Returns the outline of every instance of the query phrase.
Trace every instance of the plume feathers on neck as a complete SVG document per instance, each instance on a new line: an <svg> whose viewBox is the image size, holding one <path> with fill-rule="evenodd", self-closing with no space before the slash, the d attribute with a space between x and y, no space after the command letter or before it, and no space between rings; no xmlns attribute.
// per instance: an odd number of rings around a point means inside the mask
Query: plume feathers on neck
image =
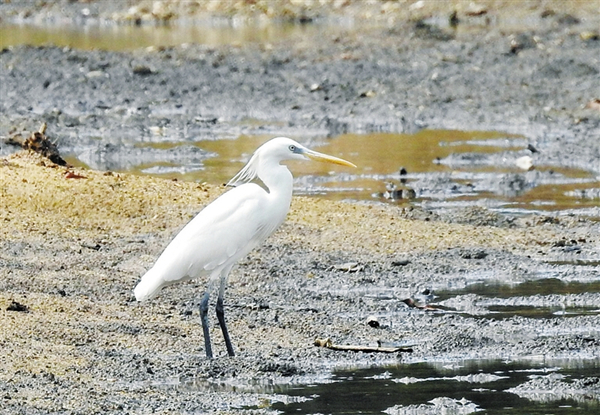
<svg viewBox="0 0 600 415"><path fill-rule="evenodd" d="M258 177L258 160L259 156L258 152L255 152L248 162L226 185L232 187L236 187L243 184L248 183L252 181Z"/></svg>

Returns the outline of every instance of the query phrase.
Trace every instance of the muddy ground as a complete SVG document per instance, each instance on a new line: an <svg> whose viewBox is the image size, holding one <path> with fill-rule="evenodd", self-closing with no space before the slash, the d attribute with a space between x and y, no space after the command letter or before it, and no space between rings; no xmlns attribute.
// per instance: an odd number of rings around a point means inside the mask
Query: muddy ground
<svg viewBox="0 0 600 415"><path fill-rule="evenodd" d="M170 287L149 304L136 304L130 290L179 228L223 189L215 186L61 167L24 153L0 159L0 328L0 408L7 413L171 413L234 412L269 412L268 402L284 398L257 392L236 392L233 386L295 382L328 375L333 367L419 361L453 361L469 358L525 359L535 357L586 361L600 355L600 315L587 311L600 309L600 225L597 218L575 215L500 215L479 207L437 214L409 207L356 205L298 198L284 227L234 269L226 295L226 311L237 357L227 358L217 324L212 328L216 360L205 359L197 307L203 280ZM88 164L105 170L123 153L122 136L153 140L153 129L164 128L174 141L212 139L241 133L304 134L308 140L348 132L382 131L409 132L424 128L497 130L524 135L540 152L535 155L538 166L577 168L600 175L600 112L593 104L600 96L600 40L592 34L600 20L597 15L580 16L533 8L527 25L502 26L510 12L490 9L491 25L465 15L463 31L416 21L398 21L392 26L339 32L301 40L213 48L194 46L120 53L40 47L8 48L0 53L0 136L38 128L43 121L66 153L88 154ZM589 284L590 290L560 290L495 298L468 292L473 283L513 285L549 278L562 284ZM411 345L413 353L350 353L313 346L314 338L330 338L337 344L376 345L378 341ZM541 318L517 313L498 319L489 311L498 306L531 307L541 310L565 309L565 316L549 313ZM418 297L424 290L455 292L428 310L409 307L401 300ZM581 393L598 400L597 377L581 386ZM178 382L194 379L202 392ZM0 7L29 7L30 2L13 2ZM202 160L201 152L179 155ZM370 316L379 321L379 328L366 323ZM248 118L261 121L239 127Z"/></svg>

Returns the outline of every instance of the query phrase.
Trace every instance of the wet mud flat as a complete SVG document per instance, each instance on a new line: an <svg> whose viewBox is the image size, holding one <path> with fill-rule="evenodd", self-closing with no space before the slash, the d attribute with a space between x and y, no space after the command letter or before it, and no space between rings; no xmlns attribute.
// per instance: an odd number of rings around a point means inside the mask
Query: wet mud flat
<svg viewBox="0 0 600 415"><path fill-rule="evenodd" d="M274 42L215 47L193 45L139 50L128 53L77 50L68 48L28 47L5 48L0 55L0 76L4 96L0 118L2 134L37 129L41 122L47 122L49 131L60 142L61 150L96 169L115 169L152 162L158 159L201 164L211 155L193 144L198 141L237 137L241 134L288 135L308 140L349 133L390 132L414 132L424 129L494 130L522 136L538 151L533 156L534 165L552 168L574 168L599 174L600 168L598 89L600 42L595 35L600 17L592 15L584 19L564 20L557 15L542 18L537 14L534 20L539 24L522 29L477 26L455 31L423 21L400 22L389 28L307 31L306 35ZM480 162L475 155L464 155L462 160L450 159L449 164ZM168 143L162 150L149 144ZM2 145L4 155L12 149Z"/></svg>
<svg viewBox="0 0 600 415"><path fill-rule="evenodd" d="M226 297L227 316L238 356L227 358L217 321L211 319L216 359L205 359L197 305L205 282L195 281L165 289L159 298L143 305L135 302L131 289L175 231L193 215L195 208L207 203L224 189L188 183L59 167L36 156L21 154L2 159L0 181L3 201L0 308L2 317L2 398L5 409L18 413L120 413L224 411L235 412L248 408L268 412L269 403L288 402L277 386L326 381L335 368L419 362L457 362L470 359L528 360L594 362L600 348L598 274L599 223L579 218L520 217L508 227L470 225L410 219L407 211L394 206L364 206L297 197L286 225L263 246L241 262L232 275ZM336 351L313 345L316 338L330 338L335 344L367 346L408 346L413 352L375 353ZM575 393L597 397L597 378L591 377ZM485 293L481 286L512 288L516 293ZM520 306L546 311L541 317L510 308ZM546 289L518 291L518 286L537 283ZM422 298L429 292L440 293L437 299ZM415 299L417 307L406 305L408 299ZM572 394L569 382L561 383Z"/></svg>
<svg viewBox="0 0 600 415"><path fill-rule="evenodd" d="M0 158L0 328L0 407L9 413L270 413L272 403L294 399L278 392L278 385L326 382L334 368L422 362L459 362L468 359L571 361L593 365L600 352L600 225L595 218L573 215L500 215L483 208L468 208L439 215L407 206L373 206L298 198L284 227L234 269L226 295L227 318L237 357L226 357L218 326L212 318L215 360L204 358L197 302L205 281L195 281L165 289L159 298L143 305L135 303L131 289L174 234L204 205L224 190L215 186L56 166L45 159L22 154ZM88 165L111 170L111 160L140 150L122 144L122 137L135 136L149 141L165 139L152 131L163 130L170 141L210 139L239 134L288 134L314 138L346 132L413 131L423 128L451 128L504 131L525 136L539 151L535 164L600 172L600 113L588 104L597 98L600 42L580 36L586 25L548 17L539 30L509 33L489 29L476 37L451 34L413 23L371 32L325 37L318 42L210 48L193 46L127 53L24 47L3 50L0 55L1 135L24 129L34 131L42 121L68 154L87 155ZM535 402L537 392L549 388L561 395L598 402L598 376L590 375L576 384L558 379L531 379L513 388ZM344 345L409 346L413 351L388 354L336 351L313 345L317 338ZM177 150L176 157L206 157L191 145L188 151ZM261 120L260 125L239 123L248 118Z"/></svg>

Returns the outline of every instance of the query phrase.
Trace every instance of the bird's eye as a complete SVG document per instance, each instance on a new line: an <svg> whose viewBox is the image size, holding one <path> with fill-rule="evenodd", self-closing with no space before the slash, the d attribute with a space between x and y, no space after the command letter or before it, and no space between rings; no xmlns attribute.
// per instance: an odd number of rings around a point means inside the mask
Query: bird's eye
<svg viewBox="0 0 600 415"><path fill-rule="evenodd" d="M291 152L295 152L296 150L296 146L292 145L291 146L290 144L289 149Z"/></svg>

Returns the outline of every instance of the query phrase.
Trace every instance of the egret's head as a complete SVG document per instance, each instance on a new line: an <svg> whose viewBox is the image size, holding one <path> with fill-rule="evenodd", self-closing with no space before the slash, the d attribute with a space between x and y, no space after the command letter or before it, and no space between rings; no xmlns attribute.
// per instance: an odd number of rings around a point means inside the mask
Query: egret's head
<svg viewBox="0 0 600 415"><path fill-rule="evenodd" d="M285 137L277 137L264 144L257 151L279 159L278 161L299 159L302 160L309 159L352 167L357 167L352 163L339 158L314 151L307 148L292 139Z"/></svg>
<svg viewBox="0 0 600 415"><path fill-rule="evenodd" d="M308 149L292 139L285 137L278 137L270 140L257 149L250 160L242 170L228 182L228 186L235 186L252 181L265 166L272 166L286 160L293 160L297 159L302 160L310 159L319 161L328 162L351 167L356 167L354 164L345 160Z"/></svg>

